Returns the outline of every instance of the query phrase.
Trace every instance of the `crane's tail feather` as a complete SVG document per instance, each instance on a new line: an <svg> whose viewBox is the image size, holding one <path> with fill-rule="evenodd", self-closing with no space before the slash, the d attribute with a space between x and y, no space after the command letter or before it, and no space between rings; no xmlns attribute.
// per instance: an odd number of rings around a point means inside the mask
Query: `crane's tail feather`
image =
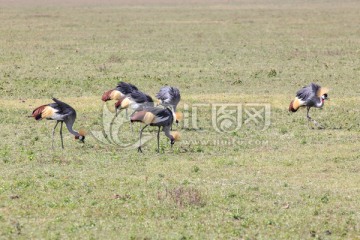
<svg viewBox="0 0 360 240"><path fill-rule="evenodd" d="M118 100L115 104L115 110L117 110L121 105L122 100Z"/></svg>
<svg viewBox="0 0 360 240"><path fill-rule="evenodd" d="M117 90L113 90L115 89L104 92L102 97L102 101L106 101L104 102L111 100L119 100L122 96L121 92Z"/></svg>
<svg viewBox="0 0 360 240"><path fill-rule="evenodd" d="M295 98L293 101L292 100L289 106L289 111L294 112L296 112L299 108L305 104L305 102L296 97Z"/></svg>
<svg viewBox="0 0 360 240"><path fill-rule="evenodd" d="M112 91L114 90L110 90L105 92L104 92L102 96L102 101L106 101L105 102L112 99L110 97Z"/></svg>
<svg viewBox="0 0 360 240"><path fill-rule="evenodd" d="M296 112L298 110L294 108L293 103L294 105L294 100L292 101L291 102L289 106L289 111L294 112Z"/></svg>
<svg viewBox="0 0 360 240"><path fill-rule="evenodd" d="M32 116L30 116L35 118L35 120L40 120L44 117L42 117L44 111L46 107L48 107L47 105L44 105L40 106L34 110L33 109Z"/></svg>

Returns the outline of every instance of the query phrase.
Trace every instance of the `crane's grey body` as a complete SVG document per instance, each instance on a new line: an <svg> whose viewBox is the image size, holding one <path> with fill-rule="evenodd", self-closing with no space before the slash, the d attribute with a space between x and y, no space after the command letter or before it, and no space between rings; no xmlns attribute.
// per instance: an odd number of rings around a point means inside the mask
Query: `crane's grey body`
<svg viewBox="0 0 360 240"><path fill-rule="evenodd" d="M155 107L150 107L152 108L148 108L147 111L152 113L155 117L155 118L154 122L149 125L151 126L155 126L170 127L172 124L174 120L173 113L171 109L169 108L164 108L166 109Z"/></svg>
<svg viewBox="0 0 360 240"><path fill-rule="evenodd" d="M131 103L130 107L135 111L140 111L149 107L153 107L154 105L153 99L148 95L140 91L134 91L128 95L129 100L130 98Z"/></svg>
<svg viewBox="0 0 360 240"><path fill-rule="evenodd" d="M138 90L134 90L134 91L126 95L122 101L129 99L129 106L133 111L130 116L131 117L135 112L140 111L141 111L150 107L154 107L154 103L152 98L148 95ZM115 117L117 117L119 112L117 109L118 109L118 106L116 106L116 113ZM131 131L133 131L132 123L130 121ZM126 117L128 116L127 109L126 107L125 112L126 110Z"/></svg>
<svg viewBox="0 0 360 240"><path fill-rule="evenodd" d="M299 90L296 94L296 96L299 100L304 101L304 105L308 107L315 107L320 108L323 106L323 102L321 97L317 96L317 94L321 87L318 84L312 83L307 86L306 86Z"/></svg>
<svg viewBox="0 0 360 240"><path fill-rule="evenodd" d="M157 150L159 153L159 148L160 132L161 126L165 135L170 139L171 143L171 148L174 143L175 140L173 136L170 134L171 126L174 120L174 116L173 112L171 108L163 108L155 107L151 107L146 109L146 112L149 112L154 115L154 120L150 123L145 125L140 131L140 144L138 148L138 152L142 152L141 147L141 139L143 130L148 126L156 126L158 127L157 138L158 149Z"/></svg>
<svg viewBox="0 0 360 240"><path fill-rule="evenodd" d="M156 98L160 100L161 105L166 106L172 106L175 112L176 110L176 108L181 99L181 97L180 92L178 88L167 86L165 86L160 89L160 91L156 94Z"/></svg>
<svg viewBox="0 0 360 240"><path fill-rule="evenodd" d="M116 88L116 90L120 91L123 95L126 95L131 93L135 91L138 91L138 88L132 84L124 82L119 82Z"/></svg>
<svg viewBox="0 0 360 240"><path fill-rule="evenodd" d="M318 127L322 128L320 124L309 116L309 112L311 107L322 108L324 104L324 100L328 98L327 93L326 93L321 96L319 96L319 92L321 88L321 86L317 84L313 83L312 83L307 86L304 87L298 91L297 90L296 96L299 100L301 103L301 105L306 106L307 110L307 115L306 115L308 120L313 122Z"/></svg>
<svg viewBox="0 0 360 240"><path fill-rule="evenodd" d="M68 122L69 120L71 123L72 119L74 122L76 118L76 111L69 105L55 98L53 98L51 99L55 102L53 103L47 104L54 109L56 114L51 119L55 120Z"/></svg>
<svg viewBox="0 0 360 240"><path fill-rule="evenodd" d="M45 106L52 108L53 112L52 116L47 117L48 120L55 120L57 121L53 129L52 134L52 148L54 148L54 138L55 130L58 124L60 123L60 133L62 148L64 148L63 141L62 131L63 123L65 122L67 128L70 133L74 135L82 141L86 138L85 137L81 135L77 131L73 130L73 125L75 121L76 117L76 112L74 108L73 108L69 105L55 98L51 99L55 102L53 103L48 104Z"/></svg>

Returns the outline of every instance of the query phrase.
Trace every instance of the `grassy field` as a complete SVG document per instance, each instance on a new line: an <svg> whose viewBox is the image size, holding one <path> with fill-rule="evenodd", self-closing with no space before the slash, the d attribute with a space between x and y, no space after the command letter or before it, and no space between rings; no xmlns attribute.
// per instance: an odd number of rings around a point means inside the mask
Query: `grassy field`
<svg viewBox="0 0 360 240"><path fill-rule="evenodd" d="M360 239L360 144L360 109L360 49L360 2L351 0L340 3L334 0L296 1L154 1L77 1L5 1L0 1L0 137L0 239L312 239ZM121 80L130 82L153 96L164 84L180 87L182 98L179 109L186 116L178 128L183 138L171 149L165 136L161 134L161 154L156 153L156 128L145 131L150 140L143 146L143 155L127 145L136 145L138 125L131 133L128 123L117 118L111 126L113 102L104 105L100 98L103 92L112 88ZM55 150L51 151L51 132L55 123L27 118L35 107L51 102L53 96L67 102L77 110L75 129L85 128L88 133L85 144L76 143L65 129L65 150L61 149L59 134L55 136ZM324 130L308 127L305 109L293 114L288 113L288 106L298 89L312 81L331 88L330 99L322 110L312 109L309 114L324 126ZM216 105L232 108L241 107L241 125L232 125L213 118ZM270 106L270 116L261 115L257 124L246 120L246 112L255 104ZM110 130L116 132L102 143L99 136Z"/></svg>

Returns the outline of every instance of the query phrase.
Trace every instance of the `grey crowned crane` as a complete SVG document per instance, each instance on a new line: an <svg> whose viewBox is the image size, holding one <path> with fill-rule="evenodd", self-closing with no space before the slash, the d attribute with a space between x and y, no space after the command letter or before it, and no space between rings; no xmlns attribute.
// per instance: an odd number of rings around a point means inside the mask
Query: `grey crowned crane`
<svg viewBox="0 0 360 240"><path fill-rule="evenodd" d="M180 134L176 131L171 133L171 126L174 120L174 113L172 109L168 108L151 107L141 111L135 112L131 117L131 122L141 122L146 125L140 130L140 143L138 148L138 152L142 152L141 145L141 139L143 130L148 126L154 126L158 127L157 140L157 146L158 144L157 152L159 152L160 129L162 129L165 134L169 139L172 147L175 142L180 139Z"/></svg>
<svg viewBox="0 0 360 240"><path fill-rule="evenodd" d="M126 95L122 97L115 103L116 115L123 109L127 109L130 108L134 111L131 115L136 111L140 111L148 107L153 107L154 105L153 99L148 95L140 91L136 90L131 93Z"/></svg>
<svg viewBox="0 0 360 240"><path fill-rule="evenodd" d="M116 88L114 89L109 90L103 93L102 100L103 101L115 100L119 100L126 95L138 90L138 88L132 84L124 82L119 82Z"/></svg>
<svg viewBox="0 0 360 240"><path fill-rule="evenodd" d="M84 143L85 137L85 132L81 130L79 132L74 130L73 129L73 125L75 121L76 117L76 111L69 105L55 98L51 98L55 103L51 103L37 107L32 113L30 117L34 117L38 121L42 119L55 120L57 121L53 129L52 134L52 148L54 148L54 136L56 127L60 122L60 135L62 147L64 149L62 132L62 127L64 122L69 132L74 135L76 139L80 140L80 142Z"/></svg>
<svg viewBox="0 0 360 240"><path fill-rule="evenodd" d="M307 109L307 117L308 121L312 121L316 126L321 127L316 121L309 116L310 107L321 108L324 106L324 101L329 99L328 96L328 91L330 91L326 88L322 88L320 85L313 83L310 84L297 91L295 99L290 103L289 107L289 111L294 112L295 112L301 107L306 107Z"/></svg>
<svg viewBox="0 0 360 240"><path fill-rule="evenodd" d="M160 101L160 105L164 106L165 107L169 106L172 107L172 108L175 113L175 117L174 119L177 125L182 118L182 116L180 113L176 113L176 109L179 102L180 102L181 98L180 92L178 88L169 86L163 86L156 95L156 98Z"/></svg>

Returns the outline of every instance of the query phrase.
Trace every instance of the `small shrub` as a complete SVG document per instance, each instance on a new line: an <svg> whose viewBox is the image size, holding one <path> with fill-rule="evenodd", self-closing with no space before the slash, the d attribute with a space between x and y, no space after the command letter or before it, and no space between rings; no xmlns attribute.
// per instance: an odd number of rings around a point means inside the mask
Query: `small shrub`
<svg viewBox="0 0 360 240"><path fill-rule="evenodd" d="M277 75L277 73L275 69L271 69L268 74L268 76L269 78L274 77L278 76Z"/></svg>
<svg viewBox="0 0 360 240"><path fill-rule="evenodd" d="M200 171L200 168L197 166L193 166L192 171L192 172L196 173Z"/></svg>

